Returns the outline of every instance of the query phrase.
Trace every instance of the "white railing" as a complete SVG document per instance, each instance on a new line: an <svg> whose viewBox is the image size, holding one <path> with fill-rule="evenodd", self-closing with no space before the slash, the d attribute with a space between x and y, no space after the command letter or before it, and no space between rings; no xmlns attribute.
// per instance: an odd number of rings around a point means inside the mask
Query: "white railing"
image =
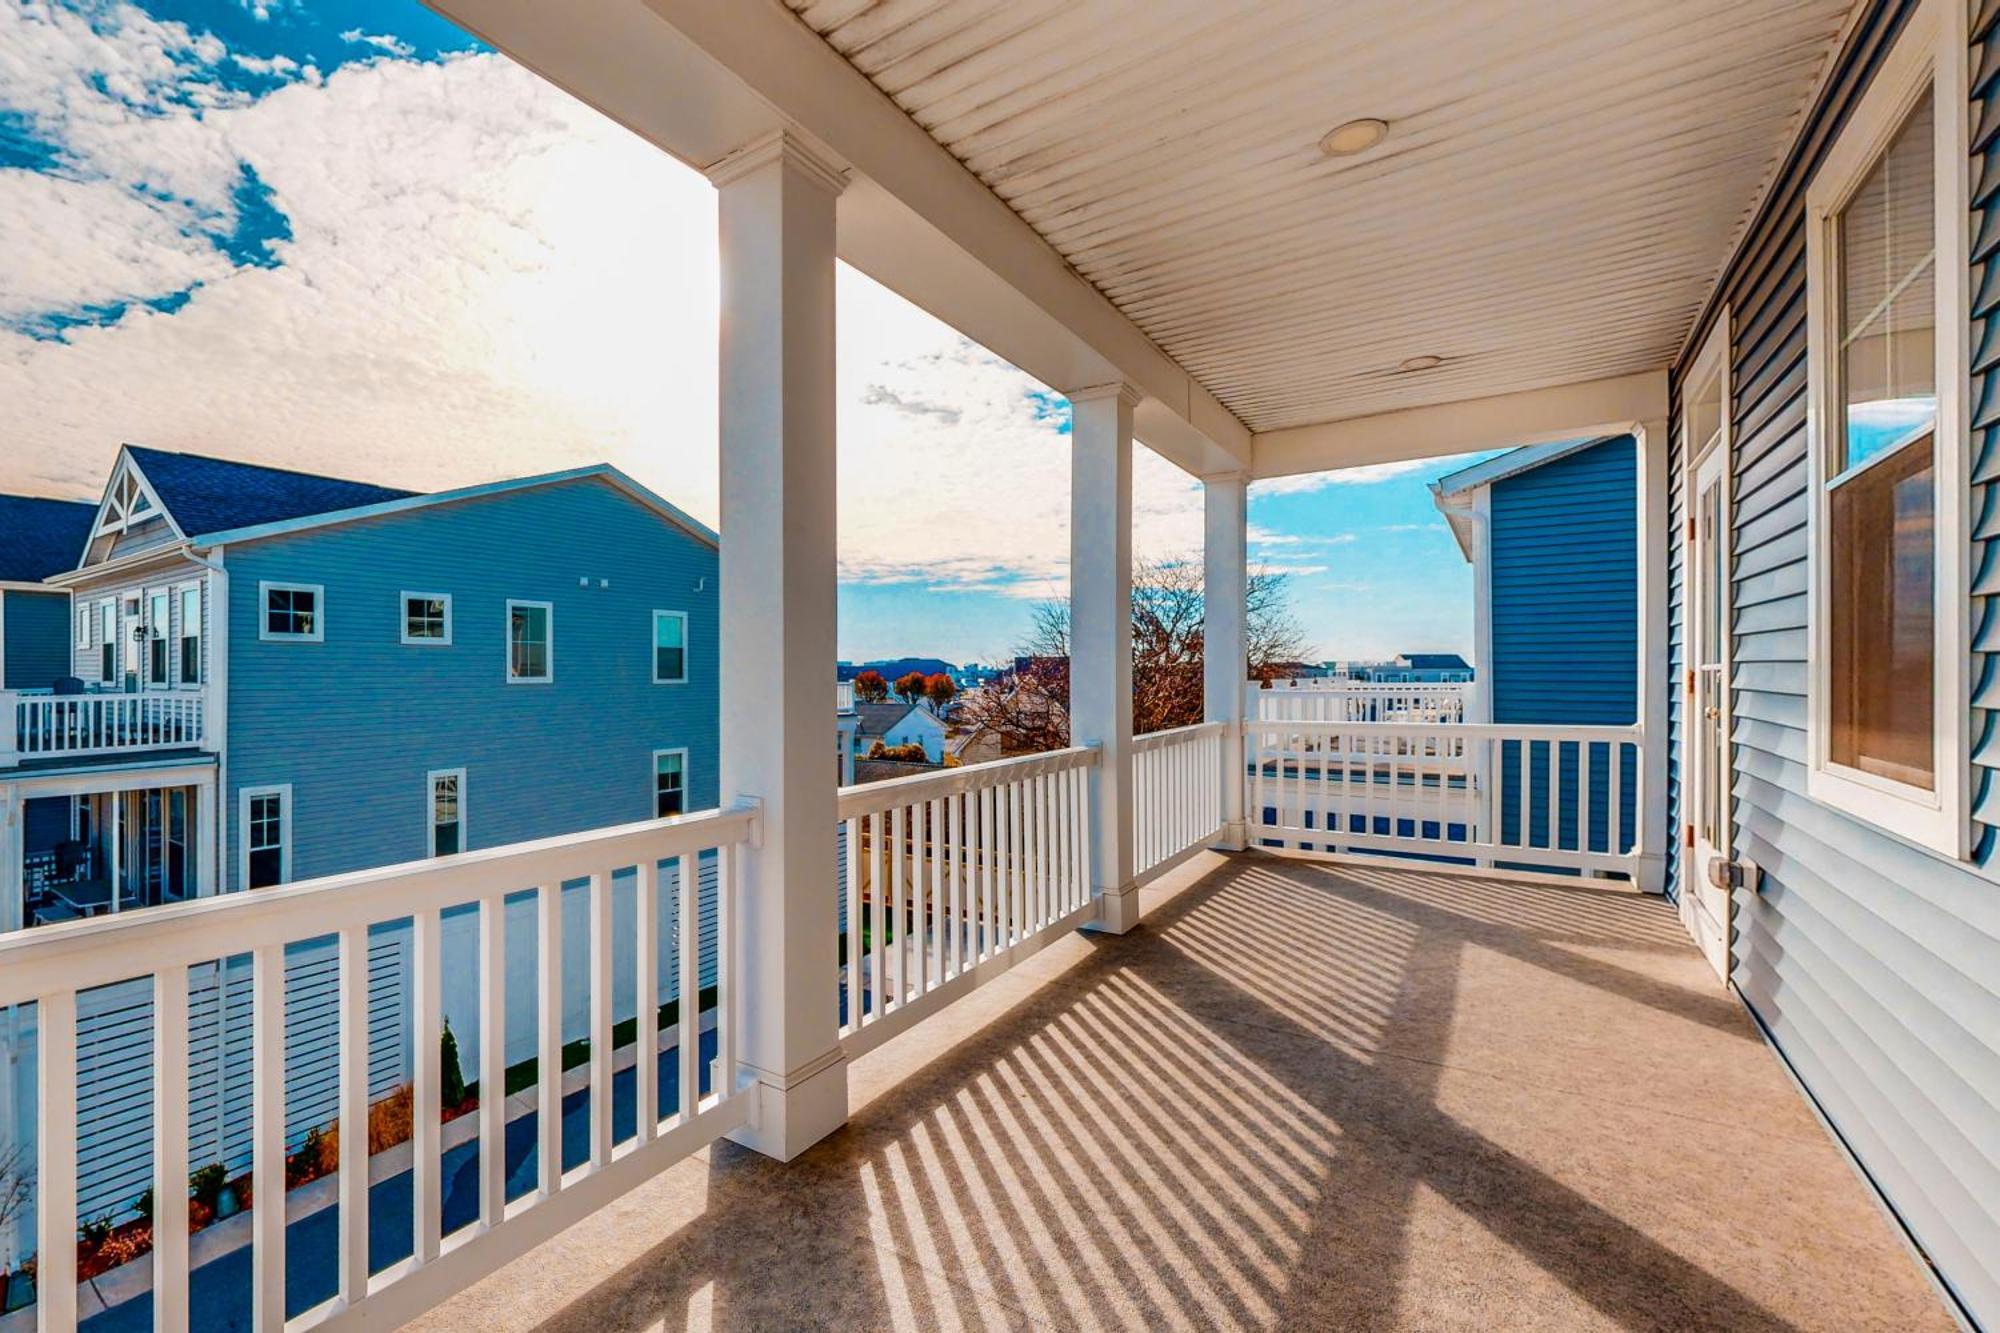
<svg viewBox="0 0 2000 1333"><path fill-rule="evenodd" d="M61 695L39 692L0 693L0 762L59 757L75 757L200 746L204 733L204 693L196 691Z"/></svg>
<svg viewBox="0 0 2000 1333"><path fill-rule="evenodd" d="M1488 867L1635 872L1643 801L1640 732L1635 726L1544 726L1311 722L1259 719L1246 723L1248 813L1252 845L1334 853L1411 853Z"/></svg>
<svg viewBox="0 0 2000 1333"><path fill-rule="evenodd" d="M1207 845L1220 828L1222 813L1221 795L1223 723L1214 722L1151 733L1134 738L1132 787L1135 875L1142 882L1160 874Z"/></svg>
<svg viewBox="0 0 2000 1333"><path fill-rule="evenodd" d="M79 992L131 979L152 979L154 1019L152 1296L157 1328L189 1328L189 971L224 953L252 958L252 1327L394 1328L747 1121L748 1096L737 1091L734 1048L739 1000L730 967L740 881L737 850L753 836L756 813L740 809L630 825L41 929L0 940L0 1007L33 1002L38 1012L38 1326L67 1333L77 1325L77 1021ZM285 976L286 946L327 937L338 940L338 1288L333 1299L286 1321L286 1211L287 1174ZM372 1275L369 1262L369 928L411 922L413 1255ZM453 1233L442 1234L441 914L476 904L478 992L477 1220ZM507 1199L506 899L527 892L536 900L537 1189L520 1199ZM658 1064L661 871L664 862L682 887L698 883L700 861L713 857L716 867L715 1055L708 1096L700 1095L698 894L677 892L680 991L677 1108L663 1119ZM588 892L588 1162L563 1170L563 887ZM631 958L636 980L636 1133L622 1144L613 1138L614 951ZM613 929L613 878L634 880L633 944Z"/></svg>
<svg viewBox="0 0 2000 1333"><path fill-rule="evenodd" d="M855 710L855 695L852 681L836 681L836 713L841 714L852 714Z"/></svg>
<svg viewBox="0 0 2000 1333"><path fill-rule="evenodd" d="M1274 682L1277 688L1263 689L1252 683L1246 716L1266 720L1352 722L1462 723L1465 719L1471 685L1463 683L1425 683L1407 684L1317 680Z"/></svg>
<svg viewBox="0 0 2000 1333"><path fill-rule="evenodd" d="M872 1048L958 997L1004 972L1060 934L1092 918L1087 780L1098 752L1080 747L841 789L838 809L846 835L846 923L840 984L843 1047L851 1057Z"/></svg>

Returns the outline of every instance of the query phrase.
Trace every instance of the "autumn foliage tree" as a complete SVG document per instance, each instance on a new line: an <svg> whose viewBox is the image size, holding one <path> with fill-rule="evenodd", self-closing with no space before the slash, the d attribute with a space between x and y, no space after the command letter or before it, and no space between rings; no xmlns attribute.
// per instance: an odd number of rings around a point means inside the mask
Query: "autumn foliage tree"
<svg viewBox="0 0 2000 1333"><path fill-rule="evenodd" d="M1205 593L1202 563L1198 557L1135 561L1132 595L1133 719L1135 735L1201 722L1205 709ZM1000 738L1003 753L1022 754L1060 748L1070 743L1069 702L1070 616L1067 602L1048 602L1034 607L1030 630L1017 652L1017 669L968 696L959 713L965 726L989 728ZM1300 659L1306 647L1303 632L1291 614L1285 575L1259 570L1251 572L1246 592L1246 656L1242 680L1265 679L1281 663Z"/></svg>
<svg viewBox="0 0 2000 1333"><path fill-rule="evenodd" d="M926 677L924 683L924 695L941 714L957 695L958 689L955 681L946 673L935 673Z"/></svg>
<svg viewBox="0 0 2000 1333"><path fill-rule="evenodd" d="M858 700L865 703L880 703L887 699L889 691L888 683L878 671L870 669L862 671L856 675L853 681L854 692Z"/></svg>
<svg viewBox="0 0 2000 1333"><path fill-rule="evenodd" d="M923 698L926 692L926 676L921 672L913 670L896 679L894 689L898 697L906 703L913 705Z"/></svg>

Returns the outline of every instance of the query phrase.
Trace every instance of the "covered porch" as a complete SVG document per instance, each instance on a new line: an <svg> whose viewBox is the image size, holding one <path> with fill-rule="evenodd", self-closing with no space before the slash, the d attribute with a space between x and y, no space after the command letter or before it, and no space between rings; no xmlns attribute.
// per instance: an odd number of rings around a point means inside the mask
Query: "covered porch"
<svg viewBox="0 0 2000 1333"><path fill-rule="evenodd" d="M418 1329L1070 1328L1074 1327L1944 1329L1953 1326L1911 1256L1693 945L1668 904L1620 884L1537 881L1249 855L1198 857L1144 892L1146 922L1131 935L1066 937L995 985L851 1065L852 1117L846 1128L788 1167L720 1143L431 1313Z"/></svg>

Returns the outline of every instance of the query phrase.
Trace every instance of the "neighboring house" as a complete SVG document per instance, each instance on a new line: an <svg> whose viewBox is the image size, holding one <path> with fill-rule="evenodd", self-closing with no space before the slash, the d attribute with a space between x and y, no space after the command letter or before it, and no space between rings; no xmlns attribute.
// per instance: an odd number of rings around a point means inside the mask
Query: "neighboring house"
<svg viewBox="0 0 2000 1333"><path fill-rule="evenodd" d="M853 736L853 752L857 758L866 758L878 740L889 748L909 744L921 745L928 761L933 764L943 763L947 741L945 724L927 703L910 704L899 701L878 703L863 703L856 705L857 723Z"/></svg>
<svg viewBox="0 0 2000 1333"><path fill-rule="evenodd" d="M1467 720L1511 724L1624 725L1638 721L1638 486L1636 441L1628 435L1522 447L1448 475L1432 484L1433 497L1474 571L1476 685ZM1511 761L1502 775L1502 821L1518 819L1518 775ZM1636 770L1622 786L1625 817L1630 821L1636 798ZM1608 801L1609 772L1599 771L1592 782ZM1542 780L1539 765L1530 780Z"/></svg>
<svg viewBox="0 0 2000 1333"><path fill-rule="evenodd" d="M88 503L30 497L0 496L0 692L49 689L70 672L69 599L65 592L45 586L43 579L74 567L91 529L97 507ZM35 823L0 837L0 849L8 846L13 836L41 842L60 836L59 811L35 810ZM15 804L0 786L0 818L14 812Z"/></svg>
<svg viewBox="0 0 2000 1333"><path fill-rule="evenodd" d="M717 803L717 546L715 534L612 468L603 465L429 495L130 445L119 452L101 503L85 512L55 587L59 662L35 678L44 693L7 695L0 746L0 829L0 927L13 928L288 882L711 807ZM231 1161L248 1148L248 1124L234 1115L250 1058L243 1034L212 1025L196 1030L196 1054L223 1091L196 1154ZM393 931L374 942L373 1083L379 1094L405 1080L406 949ZM332 1000L332 949L294 950L287 974L294 1025ZM84 1173L84 1216L126 1208L145 1182L112 1162ZM116 986L87 998L84 1028L130 1034L150 995ZM143 1059L143 1040L100 1042L79 1089L86 1111L110 1095L123 1059ZM444 1006L460 1023L462 1059L472 1068L475 981L450 969ZM248 968L226 967L195 979L196 990L232 1007L247 996ZM332 1041L293 1037L293 1082L326 1090L301 1072L333 1057ZM533 966L532 913L525 902L508 942L510 972ZM509 1057L532 1055L532 1014L509 1021ZM471 918L446 920L446 948L470 947ZM584 944L583 895L570 893L571 950ZM292 1112L295 1133L325 1117L303 1101ZM565 996L579 1036L586 1029L581 996Z"/></svg>
<svg viewBox="0 0 2000 1333"><path fill-rule="evenodd" d="M999 733L990 726L982 724L961 731L950 739L948 746L949 755L963 765L991 762L1005 757L1003 740Z"/></svg>
<svg viewBox="0 0 2000 1333"><path fill-rule="evenodd" d="M1453 653L1405 653L1385 661L1327 661L1311 667L1305 664L1287 665L1277 673L1287 679L1331 679L1363 683L1426 684L1468 683L1475 677L1474 668L1460 655Z"/></svg>

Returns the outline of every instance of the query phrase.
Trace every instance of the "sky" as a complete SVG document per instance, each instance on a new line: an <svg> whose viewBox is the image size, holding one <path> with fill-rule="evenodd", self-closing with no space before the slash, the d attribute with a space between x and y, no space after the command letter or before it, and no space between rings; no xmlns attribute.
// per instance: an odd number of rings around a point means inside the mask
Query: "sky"
<svg viewBox="0 0 2000 1333"><path fill-rule="evenodd" d="M427 490L608 460L708 523L717 521L715 204L703 178L408 0L0 0L0 491L96 499L120 441L201 452ZM853 660L909 654L991 662L1012 653L1036 601L1067 596L1068 410L1060 396L855 271L839 273L840 656ZM1314 658L1471 648L1471 577L1425 487L1457 463L1429 462L1254 485L1251 561L1286 574ZM1143 449L1135 467L1135 549L1161 559L1198 555L1203 535L1200 484Z"/></svg>

